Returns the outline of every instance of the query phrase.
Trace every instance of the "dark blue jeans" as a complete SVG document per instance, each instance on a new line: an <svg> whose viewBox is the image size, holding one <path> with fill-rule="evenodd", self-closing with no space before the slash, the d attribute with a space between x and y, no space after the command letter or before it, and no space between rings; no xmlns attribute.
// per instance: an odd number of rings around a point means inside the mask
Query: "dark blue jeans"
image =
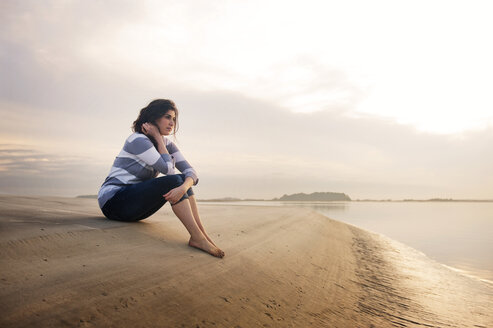
<svg viewBox="0 0 493 328"><path fill-rule="evenodd" d="M138 221L146 218L152 215L166 203L166 199L162 196L171 190L182 185L185 179L184 174L178 174L174 175L169 175L151 179L140 183L128 185L119 190L111 199L106 202L102 209L103 214L109 219L123 221ZM191 187L178 202L188 198L194 194Z"/></svg>

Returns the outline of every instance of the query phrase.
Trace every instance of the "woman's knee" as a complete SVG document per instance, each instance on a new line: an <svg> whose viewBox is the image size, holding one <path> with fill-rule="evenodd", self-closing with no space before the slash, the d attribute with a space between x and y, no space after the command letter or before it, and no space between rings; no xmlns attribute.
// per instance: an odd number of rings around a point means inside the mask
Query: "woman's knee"
<svg viewBox="0 0 493 328"><path fill-rule="evenodd" d="M169 176L164 176L156 179L159 179L164 188L168 189L172 189L181 186L184 182L184 180L181 175L167 175Z"/></svg>

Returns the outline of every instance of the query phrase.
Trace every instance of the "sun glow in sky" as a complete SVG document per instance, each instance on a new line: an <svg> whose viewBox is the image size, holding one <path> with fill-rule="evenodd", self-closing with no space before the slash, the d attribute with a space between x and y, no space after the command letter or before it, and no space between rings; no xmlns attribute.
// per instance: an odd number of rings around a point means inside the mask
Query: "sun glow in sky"
<svg viewBox="0 0 493 328"><path fill-rule="evenodd" d="M86 49L92 60L105 61L109 53L115 60L105 65L113 65L118 69L124 64L137 75L142 76L143 71L158 79L173 76L173 82L204 90L225 89L235 91L281 105L293 111L306 112L344 108L354 114L370 114L395 119L398 123L410 124L422 130L439 133L456 133L471 129L484 128L493 124L493 99L490 94L493 87L493 45L489 40L493 25L490 15L492 7L488 2L438 1L348 1L342 2L320 1L289 2L283 1L237 1L233 2L219 2L209 5L204 2L186 2L147 8L144 19L124 24L111 39L103 35L96 43Z"/></svg>
<svg viewBox="0 0 493 328"><path fill-rule="evenodd" d="M22 192L29 183L18 183L22 172L41 172L35 180L49 172L58 172L65 182L74 170L93 177L90 188L83 176L76 176L86 193L93 193L104 178L138 110L155 97L173 98L183 110L181 144L203 177L205 196L272 197L291 192L332 190L347 192L356 197L431 197L438 196L492 198L489 168L493 166L493 155L489 144L493 129L493 43L489 42L493 30L492 5L486 1L140 1L9 1L0 3L0 108L2 112L0 156L2 178ZM270 180L273 189L260 196L258 188ZM68 189L61 179L50 190ZM242 188L229 191L231 178ZM82 193L74 183L69 192ZM217 166L217 158L221 158L227 167ZM19 129L15 122L23 122L24 129ZM310 178L302 183L302 173Z"/></svg>

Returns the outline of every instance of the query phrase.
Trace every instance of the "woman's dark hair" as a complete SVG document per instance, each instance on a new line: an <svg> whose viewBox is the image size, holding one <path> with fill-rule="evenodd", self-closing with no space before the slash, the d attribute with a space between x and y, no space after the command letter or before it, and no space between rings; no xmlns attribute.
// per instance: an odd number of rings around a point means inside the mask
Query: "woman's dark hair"
<svg viewBox="0 0 493 328"><path fill-rule="evenodd" d="M145 107L141 109L138 117L133 123L132 128L134 132L143 133L142 128L143 123L150 123L155 125L157 120L171 110L175 112L175 116L176 120L175 124L173 128L173 135L175 135L178 129L178 110L175 104L172 100L164 99L157 99L152 101ZM157 144L155 140L151 137L150 139L157 148Z"/></svg>

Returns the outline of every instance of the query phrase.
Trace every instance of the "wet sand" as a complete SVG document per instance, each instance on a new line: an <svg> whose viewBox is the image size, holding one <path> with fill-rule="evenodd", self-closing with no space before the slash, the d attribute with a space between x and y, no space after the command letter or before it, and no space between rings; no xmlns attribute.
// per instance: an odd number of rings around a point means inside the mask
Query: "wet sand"
<svg viewBox="0 0 493 328"><path fill-rule="evenodd" d="M210 234L226 253L226 258L218 259L187 246L188 234L172 213L168 205L152 217L138 223L123 223L106 220L100 213L95 200L69 198L0 196L0 327L319 327L493 327L493 285L461 275L429 259L422 254L400 243L330 219L306 209L280 207L222 206L199 204L203 220Z"/></svg>

